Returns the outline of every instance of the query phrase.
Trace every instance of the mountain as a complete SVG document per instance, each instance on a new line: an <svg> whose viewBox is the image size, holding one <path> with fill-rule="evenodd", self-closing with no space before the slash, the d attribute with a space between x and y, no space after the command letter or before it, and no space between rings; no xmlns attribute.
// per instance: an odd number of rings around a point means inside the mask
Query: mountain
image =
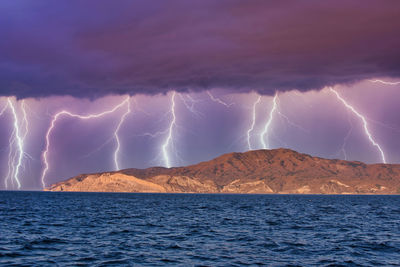
<svg viewBox="0 0 400 267"><path fill-rule="evenodd" d="M119 171L89 174L83 174L52 185L44 190L51 191L79 191L102 192L155 192L178 193L246 193L267 194L271 193L284 194L395 194L400 193L400 164L365 164L361 162L319 158L287 149L275 149L273 150L258 150L241 153L233 153L225 154L212 160L185 167L166 168L160 167L155 167L144 169L127 169Z"/></svg>

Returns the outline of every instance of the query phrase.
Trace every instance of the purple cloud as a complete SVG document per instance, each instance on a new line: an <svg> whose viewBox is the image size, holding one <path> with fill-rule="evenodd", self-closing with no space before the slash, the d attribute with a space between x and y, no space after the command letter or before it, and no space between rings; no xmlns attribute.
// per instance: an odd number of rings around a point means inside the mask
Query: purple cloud
<svg viewBox="0 0 400 267"><path fill-rule="evenodd" d="M225 88L238 91L257 90L262 93L269 94L276 90L287 90L295 88L303 91L341 83L350 83L373 77L400 77L400 36L398 32L400 25L400 1L389 1L331 1L214 1L209 0L193 1L174 0L168 1L69 1L5 1L0 4L0 95L15 95L19 97L59 95L73 95L79 97L96 97L109 94L141 93L154 94L174 89L180 91L194 91L212 88Z"/></svg>

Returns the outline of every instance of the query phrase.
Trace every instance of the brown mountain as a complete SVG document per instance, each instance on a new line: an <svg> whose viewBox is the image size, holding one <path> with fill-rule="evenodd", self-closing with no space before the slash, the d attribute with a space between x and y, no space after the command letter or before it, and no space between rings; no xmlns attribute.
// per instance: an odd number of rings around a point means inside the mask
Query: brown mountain
<svg viewBox="0 0 400 267"><path fill-rule="evenodd" d="M274 150L259 150L242 153L232 153L226 154L209 161L185 167L168 168L156 167L145 169L127 169L115 172L110 172L80 175L52 185L44 190L53 191L79 191L102 192L157 192L180 193L247 193L310 194L396 194L400 192L400 164L366 164L355 161L333 160L314 157L287 149L276 149Z"/></svg>

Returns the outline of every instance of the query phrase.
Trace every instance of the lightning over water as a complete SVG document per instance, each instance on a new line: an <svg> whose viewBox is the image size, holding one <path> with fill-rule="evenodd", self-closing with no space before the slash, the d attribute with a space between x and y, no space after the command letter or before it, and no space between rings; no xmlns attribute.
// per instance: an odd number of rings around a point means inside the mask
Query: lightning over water
<svg viewBox="0 0 400 267"><path fill-rule="evenodd" d="M386 163L385 155L382 148L381 147L375 140L375 139L372 135L368 127L368 123L365 117L360 113L351 105L344 99L343 99L337 91L330 87L330 91L336 96L339 101L343 103L343 105L361 120L363 125L363 129L365 134L372 145L377 148L380 154L381 160L384 163Z"/></svg>
<svg viewBox="0 0 400 267"><path fill-rule="evenodd" d="M8 160L7 167L8 165L8 170L7 174L5 178L5 188L8 189L9 183L12 184L14 183L13 176L14 170L15 172L15 167L13 162L15 161L15 156L16 154L14 149L15 137L14 139L15 132L15 128L13 128L13 130L9 138L8 143L9 141L9 147Z"/></svg>
<svg viewBox="0 0 400 267"><path fill-rule="evenodd" d="M261 96L258 96L256 101L254 103L252 107L252 122L250 127L247 132L247 137L248 149L251 150L252 150L251 141L251 134L254 129L256 122L256 108L258 104L259 104L261 100Z"/></svg>
<svg viewBox="0 0 400 267"><path fill-rule="evenodd" d="M168 129L167 133L168 133L166 138L161 148L162 150L162 154L164 162L164 165L168 168L172 167L171 166L171 162L169 150L173 144L173 133L174 129L176 126L176 121L175 104L175 100L176 92L174 91L171 96L171 109L170 107L171 120Z"/></svg>
<svg viewBox="0 0 400 267"><path fill-rule="evenodd" d="M137 135L140 136L146 136L152 138L156 138L160 136L165 136L161 144L159 149L160 153L153 161L158 163L161 161L162 166L164 166L168 168L173 167L172 160L173 155L180 159L179 155L175 148L174 141L176 139L175 134L176 129L178 126L176 122L177 116L177 98L179 97L180 101L186 109L188 111L197 119L204 118L204 114L196 109L196 105L202 101L194 98L188 94L179 93L172 91L170 98L170 103L168 108L168 112L164 113L160 121L169 121L166 129L153 132L147 132Z"/></svg>
<svg viewBox="0 0 400 267"><path fill-rule="evenodd" d="M119 132L121 127L124 122L126 117L131 113L131 106L129 99L127 99L126 102L126 111L121 117L116 129L114 133L114 137L116 141L116 148L114 152L114 160L115 170L120 170L120 165L118 156L120 151L121 144L119 136Z"/></svg>
<svg viewBox="0 0 400 267"><path fill-rule="evenodd" d="M159 4L152 1L118 1L96 0L96 8L89 4L81 5L69 0L50 4L22 4L17 1L0 1L0 105L0 189L38 190L83 173L95 173L133 168L142 169L158 166L169 167L187 166L210 160L227 153L266 149L290 149L324 159L333 156L370 163L385 162L400 165L400 41L398 30L400 23L400 0L382 4L378 1L363 1L362 8L351 1L344 1L339 5L334 1L320 1L317 6L309 2L292 4L282 1L223 1L203 0L193 5L178 0ZM349 114L353 126L348 126L344 111ZM338 93L330 92L330 86ZM341 112L332 112L336 108Z"/></svg>
<svg viewBox="0 0 400 267"><path fill-rule="evenodd" d="M3 165L3 178L2 189L19 189L45 187L55 181L55 166L60 167L59 158L70 161L71 171L61 166L62 173L56 178L66 178L80 173L82 169L97 171L96 167L97 162L111 166L111 170L119 170L123 168L143 168L154 166L176 167L178 163L183 165L192 164L232 151L244 151L258 149L270 149L274 147L285 147L324 157L336 156L345 160L352 159L373 163L376 159L373 155L358 159L351 155L360 155L361 144L349 142L359 135L367 137L367 146L371 145L379 154L379 162L387 163L387 155L393 155L392 162L397 162L395 150L387 146L389 141L379 141L372 130L373 125L382 126L382 133L394 139L400 132L397 120L377 115L377 120L370 119L358 110L354 104L347 101L335 87L330 89L306 93L295 91L277 92L272 96L250 93L246 95L241 93L230 95L232 103L217 97L213 90L194 93L171 91L167 94L151 96L143 95L121 97L111 99L115 104L108 108L100 108L108 98L94 99L91 103L99 106L96 112L81 113L75 111L76 105L73 98L64 98L72 103L71 107L60 109L53 100L17 99L13 97L2 98L0 110L3 138L3 144L0 148ZM89 142L107 141L99 145L86 144L91 151L82 155L81 148L71 146L70 152L56 130L65 118L80 120L93 126L89 121L98 119L98 123L111 123L111 129L88 134L84 130L73 133L84 142L86 136L97 136ZM333 116L329 119L337 119L340 114L325 113L337 104L331 102L333 95L351 116L339 123L349 123L349 128L343 134L332 137L323 125L325 116ZM319 150L318 144L333 141L339 145L334 147L326 146L327 151ZM356 133L355 120L361 121L362 131ZM367 97L360 100L360 104L370 103L371 99ZM380 105L375 105L370 112L380 112ZM146 150L143 158L138 151ZM191 158L196 153L206 155ZM381 94L397 92L392 89ZM88 158L84 163L76 159ZM329 135L325 140L321 133ZM140 111L133 116L134 109ZM35 174L29 178L32 169ZM335 128L335 123L327 126ZM68 152L61 151L59 145ZM138 137L151 137L147 140ZM359 86L365 86L364 80ZM369 92L374 92L372 88L368 88ZM301 96L301 102L295 99ZM133 165L124 165L126 161ZM379 100L386 100L383 95Z"/></svg>
<svg viewBox="0 0 400 267"><path fill-rule="evenodd" d="M21 101L20 109L21 109L23 116L22 120L20 120L17 108L17 101L13 101L10 97L7 100L7 105L3 109L1 113L2 115L4 112L6 107L9 107L13 120L13 129L9 141L8 167L8 171L7 175L5 179L5 187L8 188L8 180L12 183L16 183L17 188L20 189L21 187L21 181L20 177L24 159L27 154L24 149L25 144L25 140L28 133L28 123L24 100Z"/></svg>
<svg viewBox="0 0 400 267"><path fill-rule="evenodd" d="M130 111L129 105L130 97L126 97L124 101L114 107L113 109L99 113L94 114L84 115L76 114L66 110L63 110L55 114L52 119L49 127L46 133L45 139L46 141L45 149L42 154L43 164L44 166L41 177L41 182L44 189L46 185L45 179L48 171L50 167L48 157L49 150L51 145L50 140L51 134L56 124L57 120L65 116L67 116L84 120L94 119L103 117L109 114L113 113L125 105L128 106L127 110ZM119 139L117 139L117 149L114 155L114 161L116 168L120 166L119 165L116 159L116 156L119 150ZM121 119L118 125L120 127L124 120L125 119ZM116 138L118 136L117 131L113 134ZM121 118L125 118L127 114L125 112Z"/></svg>
<svg viewBox="0 0 400 267"><path fill-rule="evenodd" d="M275 95L273 98L273 103L272 108L269 113L268 119L260 136L260 141L264 149L268 149L270 148L268 140L267 142L265 141L266 137L266 135L268 135L275 113L277 109L277 105L278 93L275 93Z"/></svg>

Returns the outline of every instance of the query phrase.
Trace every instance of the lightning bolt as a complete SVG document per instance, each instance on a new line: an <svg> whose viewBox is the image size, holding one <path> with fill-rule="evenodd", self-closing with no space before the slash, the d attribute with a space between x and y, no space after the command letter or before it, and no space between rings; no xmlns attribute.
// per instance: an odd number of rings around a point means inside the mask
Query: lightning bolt
<svg viewBox="0 0 400 267"><path fill-rule="evenodd" d="M193 98L188 94L183 95L174 91L173 90L170 99L171 106L169 108L169 112L165 113L166 116L163 116L162 120L168 116L171 117L167 128L156 132L147 132L136 136L143 136L153 138L160 136L165 136L160 147L160 152L154 161L158 161L161 159L163 166L168 168L172 167L171 158L171 152L175 149L175 157L180 158L174 147L174 132L177 130L175 129L180 127L176 122L176 111L177 97L179 97L182 103L186 108L190 112L196 116L201 117L204 115L195 109L195 105L200 101Z"/></svg>
<svg viewBox="0 0 400 267"><path fill-rule="evenodd" d="M8 186L7 181L9 178L12 182L12 177L17 184L17 188L19 189L21 188L21 184L19 176L21 167L23 163L23 159L26 153L24 151L24 142L26 137L28 133L28 123L24 99L21 103L21 108L23 115L23 122L19 122L18 114L15 106L11 98L7 98L7 105L10 109L13 116L14 123L13 124L13 131L9 141L10 145L9 159L8 163L9 169L7 177L5 181L6 189ZM22 132L21 125L25 126L25 130L26 131ZM15 143L16 147L16 153L12 149Z"/></svg>
<svg viewBox="0 0 400 267"><path fill-rule="evenodd" d="M210 92L211 91L206 91L206 92L212 101L218 103L227 107L229 107L235 103L229 103L229 104L225 102L219 98L213 96Z"/></svg>
<svg viewBox="0 0 400 267"><path fill-rule="evenodd" d="M288 124L299 129L300 130L304 132L308 133L310 132L301 126L291 121L288 116L287 116L280 111L278 109L277 112L286 122Z"/></svg>
<svg viewBox="0 0 400 267"><path fill-rule="evenodd" d="M3 108L0 112L0 116L2 116L7 108L8 107L8 103L6 103Z"/></svg>
<svg viewBox="0 0 400 267"><path fill-rule="evenodd" d="M12 184L17 183L19 190L21 186L19 180L19 176L20 168L22 165L22 158L26 154L23 150L23 143L28 132L28 122L25 109L25 102L23 99L21 107L24 116L23 120L25 127L25 131L22 137L20 135L20 124L18 120L18 116L16 108L12 102L11 98L7 98L6 103L0 112L1 117L8 108L10 109L13 115L14 120L13 129L11 133L10 137L8 141L9 145L8 162L8 171L5 180L5 188L8 188L8 181L10 180ZM17 146L17 152L14 147L17 140L21 141L17 144L22 146ZM17 157L17 153L18 151L20 157L18 157L19 161L16 163Z"/></svg>
<svg viewBox="0 0 400 267"><path fill-rule="evenodd" d="M118 133L126 117L131 111L130 106L130 102L128 98L127 104L127 108L126 112L122 115L120 120L114 133L114 137L116 141L117 146L114 152L114 162L115 168L116 170L120 170L120 164L119 166L118 156L120 149L120 141Z"/></svg>
<svg viewBox="0 0 400 267"><path fill-rule="evenodd" d="M252 123L250 127L247 132L247 137L248 149L251 150L252 150L250 139L251 135L251 133L254 129L256 121L256 108L257 104L259 104L261 100L261 96L258 96L257 100L254 103L252 109Z"/></svg>
<svg viewBox="0 0 400 267"><path fill-rule="evenodd" d="M5 187L8 188L8 178L12 176L12 172L11 171L12 167L11 163L12 151L11 146L12 148L12 137L14 134L14 132L13 131L10 137L9 142L10 147L8 159L9 159L8 164L8 172L5 179ZM2 116L8 107L8 100L7 102L4 106L0 112L0 116Z"/></svg>
<svg viewBox="0 0 400 267"><path fill-rule="evenodd" d="M15 136L15 129L13 126L13 130L10 136L9 141L9 145L8 164L8 172L5 179L5 186L6 190L8 187L8 180L12 180L10 181L13 182L12 178L13 178L14 169L13 160L14 159L13 154L14 150L13 149L14 141L15 141L13 137ZM8 97L5 105L2 110L1 109L0 115L3 115L7 108L9 107L8 99Z"/></svg>
<svg viewBox="0 0 400 267"><path fill-rule="evenodd" d="M350 127L348 131L343 140L342 146L340 148L336 154L332 155L333 156L337 156L341 154L342 153L344 157L345 160L348 160L346 149L347 144L350 137L353 131L353 124L349 116L349 114L346 115L348 115L347 117Z"/></svg>
<svg viewBox="0 0 400 267"><path fill-rule="evenodd" d="M265 136L268 132L273 119L274 114L277 108L277 105L278 93L276 93L273 99L273 105L271 110L269 114L269 117L262 132L260 136L260 140L263 147L265 149L269 148L269 143L268 145L265 141Z"/></svg>
<svg viewBox="0 0 400 267"><path fill-rule="evenodd" d="M202 117L205 115L200 112L199 112L195 109L195 105L199 102L201 101L197 100L196 100L188 94L182 95L183 94L178 94L182 102L189 111L193 114L198 117Z"/></svg>
<svg viewBox="0 0 400 267"><path fill-rule="evenodd" d="M14 140L13 138L15 130L14 128L9 139L9 148L10 146L8 157L8 171L7 175L5 179L5 186L6 190L8 187L8 180L12 180L10 181L13 182L12 177L13 177L14 169L13 161L14 157L13 156L13 152L14 152L12 148L14 144Z"/></svg>
<svg viewBox="0 0 400 267"><path fill-rule="evenodd" d="M341 150L344 156L345 160L347 160L348 159L345 147L346 147L348 139L352 133L353 129L353 126L350 120L349 121L351 125L350 128L345 137L341 148L340 150Z"/></svg>
<svg viewBox="0 0 400 267"><path fill-rule="evenodd" d="M354 107L349 104L341 97L337 91L332 88L330 88L330 91L335 94L339 101L340 101L344 104L346 108L356 115L362 122L364 131L369 140L373 146L375 146L378 150L381 156L382 162L385 163L386 163L385 156L383 151L381 147L374 139L368 128L368 124L367 121L364 116L357 111Z"/></svg>
<svg viewBox="0 0 400 267"><path fill-rule="evenodd" d="M168 132L168 134L162 146L162 153L164 161L165 166L168 168L172 167L171 166L170 159L168 151L168 148L171 144L173 136L173 129L175 128L176 124L175 104L175 97L176 93L175 90L172 94L171 99L171 108L170 112L172 116L172 119L169 125Z"/></svg>
<svg viewBox="0 0 400 267"><path fill-rule="evenodd" d="M373 83L379 83L387 85L400 85L400 81L398 82L393 82L385 81L377 79L375 80L367 80Z"/></svg>
<svg viewBox="0 0 400 267"><path fill-rule="evenodd" d="M28 122L26 110L25 100L22 100L21 105L21 107L23 115L23 119L24 123L23 124L25 127L25 131L22 139L24 140L26 137L28 133Z"/></svg>
<svg viewBox="0 0 400 267"><path fill-rule="evenodd" d="M48 155L50 148L50 137L58 119L64 116L68 116L73 118L77 118L83 120L93 119L103 117L114 112L119 109L126 104L128 107L127 112L123 114L119 123L117 129L114 133L114 137L118 137L118 131L122 124L126 116L130 111L129 101L130 97L128 96L125 100L120 103L110 110L95 114L85 115L81 115L70 112L66 110L63 110L55 114L52 119L49 127L46 133L45 140L46 142L45 149L42 154L42 157L44 166L41 177L41 180L43 188L46 186L45 179L46 175L50 168L48 159ZM115 167L119 167L118 161L116 160L119 149L120 145L119 138L116 139L117 144L117 148L114 154Z"/></svg>

